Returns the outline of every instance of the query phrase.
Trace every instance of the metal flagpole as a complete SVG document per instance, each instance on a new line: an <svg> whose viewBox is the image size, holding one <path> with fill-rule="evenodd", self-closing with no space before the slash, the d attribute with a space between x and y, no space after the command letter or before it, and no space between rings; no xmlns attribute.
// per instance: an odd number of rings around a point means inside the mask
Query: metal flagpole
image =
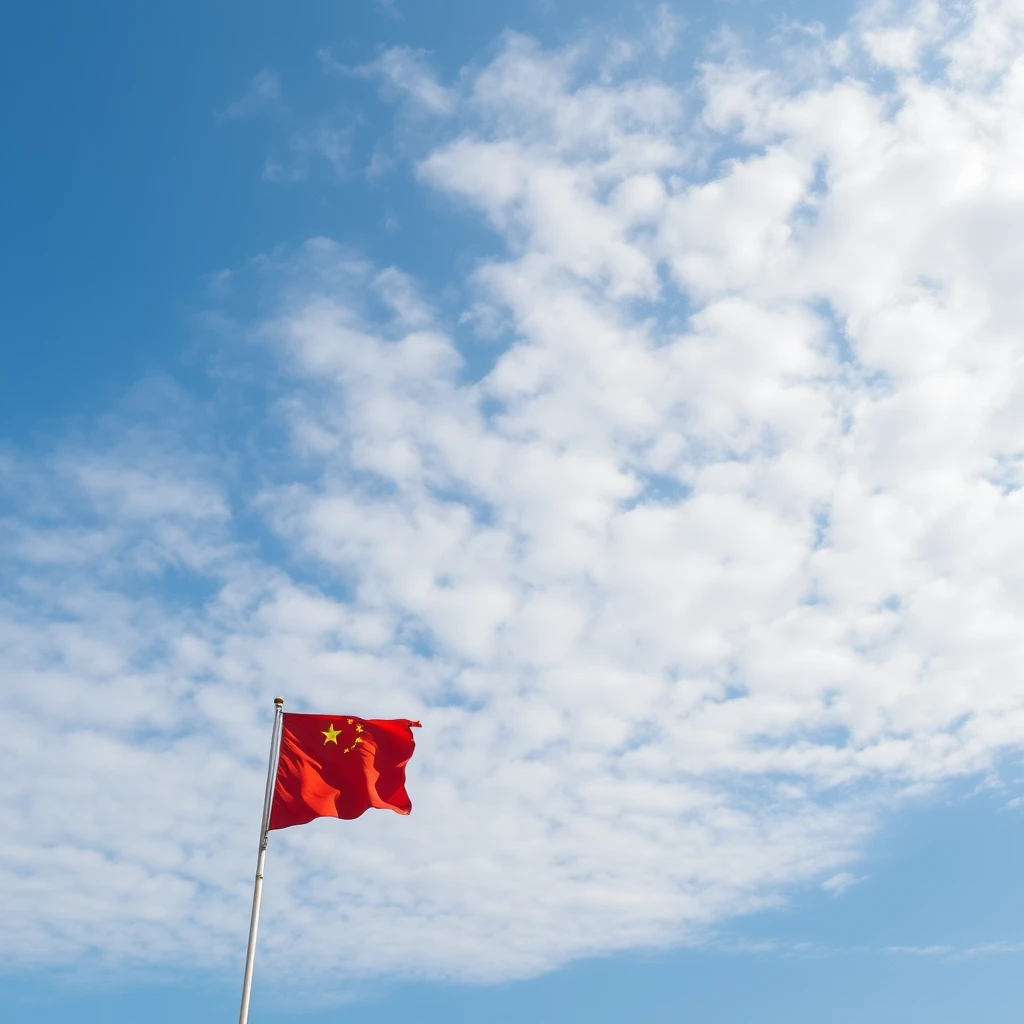
<svg viewBox="0 0 1024 1024"><path fill-rule="evenodd" d="M263 873L268 840L269 824L280 748L283 714L283 698L274 697L275 711L260 838L249 932L239 1019L239 1024L247 1024L248 1019L254 959L263 881Z"/></svg>

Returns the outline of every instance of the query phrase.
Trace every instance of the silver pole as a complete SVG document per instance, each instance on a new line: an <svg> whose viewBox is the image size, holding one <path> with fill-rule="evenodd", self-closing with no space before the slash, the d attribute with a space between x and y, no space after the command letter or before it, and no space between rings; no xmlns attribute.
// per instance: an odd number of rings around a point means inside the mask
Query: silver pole
<svg viewBox="0 0 1024 1024"><path fill-rule="evenodd" d="M255 950L262 892L264 864L268 842L269 823L279 756L283 715L283 698L274 698L275 712L259 846L249 932L239 1019L239 1024L247 1024L248 1020Z"/></svg>

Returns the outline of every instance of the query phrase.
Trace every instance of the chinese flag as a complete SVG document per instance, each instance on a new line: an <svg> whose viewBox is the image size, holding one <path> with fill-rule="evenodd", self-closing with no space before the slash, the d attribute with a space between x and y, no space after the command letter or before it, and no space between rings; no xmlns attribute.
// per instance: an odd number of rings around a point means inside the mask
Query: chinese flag
<svg viewBox="0 0 1024 1024"><path fill-rule="evenodd" d="M367 720L355 717L285 713L283 717L281 746L269 826L271 830L305 823L321 816L354 819L371 807L391 809L401 814L410 814L411 803L405 788L405 767L416 748L411 727L419 727L420 723L407 720Z"/></svg>

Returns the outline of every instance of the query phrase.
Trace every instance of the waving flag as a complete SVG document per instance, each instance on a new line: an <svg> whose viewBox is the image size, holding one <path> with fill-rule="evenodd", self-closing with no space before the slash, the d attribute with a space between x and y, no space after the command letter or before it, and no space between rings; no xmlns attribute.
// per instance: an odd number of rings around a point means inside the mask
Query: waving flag
<svg viewBox="0 0 1024 1024"><path fill-rule="evenodd" d="M401 814L410 814L411 802L405 788L405 768L416 747L411 729L421 723L408 720L367 720L356 717L286 713L283 717L280 751L269 824L271 830L302 824L321 816L354 819L371 807L390 809Z"/></svg>
<svg viewBox="0 0 1024 1024"><path fill-rule="evenodd" d="M405 767L416 748L411 729L421 723L408 720L367 720L355 717L283 713L284 698L274 697L275 710L253 894L239 1017L239 1024L248 1023L256 944L269 831L305 823L321 816L353 819L372 807L387 808L407 816L412 808L405 786Z"/></svg>

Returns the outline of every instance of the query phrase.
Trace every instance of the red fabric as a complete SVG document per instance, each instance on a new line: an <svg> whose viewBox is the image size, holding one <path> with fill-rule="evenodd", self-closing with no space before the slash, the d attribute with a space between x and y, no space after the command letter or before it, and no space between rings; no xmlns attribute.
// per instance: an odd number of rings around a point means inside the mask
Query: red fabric
<svg viewBox="0 0 1024 1024"><path fill-rule="evenodd" d="M411 803L405 788L405 766L413 754L415 743L411 729L421 723L407 720L366 720L352 716L334 716L285 713L277 775L269 826L271 830L305 823L321 816L354 819L371 807L391 809L401 814L410 814Z"/></svg>

